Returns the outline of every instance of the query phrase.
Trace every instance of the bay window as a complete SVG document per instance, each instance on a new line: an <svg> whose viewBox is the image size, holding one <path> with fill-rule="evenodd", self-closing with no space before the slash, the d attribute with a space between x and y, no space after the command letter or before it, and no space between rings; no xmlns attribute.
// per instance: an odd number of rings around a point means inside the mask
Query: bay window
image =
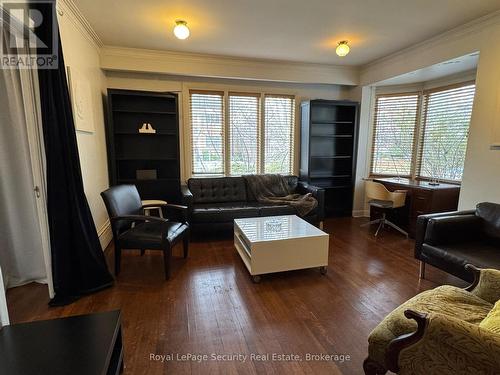
<svg viewBox="0 0 500 375"><path fill-rule="evenodd" d="M374 176L399 176L412 178L453 182L460 182L462 177L475 89L475 84L470 82L457 85L418 92L402 94L376 95L370 174Z"/></svg>

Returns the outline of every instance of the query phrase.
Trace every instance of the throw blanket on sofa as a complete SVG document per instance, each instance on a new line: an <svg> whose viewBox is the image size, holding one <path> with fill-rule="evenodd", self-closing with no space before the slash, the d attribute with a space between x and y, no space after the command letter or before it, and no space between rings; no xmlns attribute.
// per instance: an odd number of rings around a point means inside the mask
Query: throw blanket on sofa
<svg viewBox="0 0 500 375"><path fill-rule="evenodd" d="M283 176L276 174L264 174L262 175L245 175L244 177L250 190L256 198L258 202L263 203L287 205L293 206L301 217L305 216L317 206L318 202L310 193L303 195L292 192L285 179Z"/></svg>

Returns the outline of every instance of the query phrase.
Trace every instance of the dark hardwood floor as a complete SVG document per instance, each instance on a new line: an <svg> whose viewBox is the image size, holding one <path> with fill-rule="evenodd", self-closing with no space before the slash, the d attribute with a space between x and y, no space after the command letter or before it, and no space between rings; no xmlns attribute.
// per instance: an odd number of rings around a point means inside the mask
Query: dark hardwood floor
<svg viewBox="0 0 500 375"><path fill-rule="evenodd" d="M365 219L327 219L324 230L330 233L330 263L327 276L322 276L317 269L288 272L265 276L260 284L254 284L233 247L231 237L217 240L196 240L191 243L189 259L181 259L181 247L176 247L172 280L165 282L161 253L149 251L141 258L139 251L123 252L122 271L114 287L83 298L67 307L49 308L46 287L36 284L10 289L7 294L12 323L118 309L122 309L124 336L126 374L202 374L213 373L236 374L362 374L362 362L366 355L368 334L388 312L420 291L445 283L463 286L463 282L431 267L427 271L427 280L418 281L418 263L413 257L413 242L387 228L376 239L372 229L358 227ZM151 361L150 354L168 355L185 354L296 354L301 356L301 361L256 360L236 361ZM307 361L306 353L349 355L349 360L333 362L326 360ZM107 250L108 261L112 259L112 248Z"/></svg>

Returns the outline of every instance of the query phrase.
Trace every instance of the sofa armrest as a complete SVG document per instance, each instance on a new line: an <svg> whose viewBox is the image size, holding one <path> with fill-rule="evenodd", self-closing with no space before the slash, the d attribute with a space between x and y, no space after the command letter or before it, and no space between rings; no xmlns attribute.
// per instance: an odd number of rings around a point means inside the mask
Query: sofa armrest
<svg viewBox="0 0 500 375"><path fill-rule="evenodd" d="M165 211L166 211L166 216L171 219L176 220L182 223L187 223L188 221L188 207L183 205L169 204L167 204L163 206Z"/></svg>
<svg viewBox="0 0 500 375"><path fill-rule="evenodd" d="M297 192L301 194L305 194L310 193L317 200L318 204L318 220L323 222L325 215L325 189L316 186L310 185L306 182L302 181L299 181L297 187Z"/></svg>
<svg viewBox="0 0 500 375"><path fill-rule="evenodd" d="M416 259L421 259L422 246L424 242L428 221L433 218L443 217L446 216L467 215L474 214L476 210L468 210L464 211L460 211L446 212L430 214L422 215L418 216L416 225L415 246L414 255Z"/></svg>
<svg viewBox="0 0 500 375"><path fill-rule="evenodd" d="M476 236L479 236L479 232L481 225L481 219L473 214L464 215L445 216L430 218L427 224L425 235L424 242L433 245L440 245L454 243L468 240Z"/></svg>
<svg viewBox="0 0 500 375"><path fill-rule="evenodd" d="M409 318L416 319L418 327L416 332L396 338L391 342L387 351L387 363L390 370L402 375L409 374L425 374L438 373L442 374L479 373L490 374L500 367L500 335L465 321L439 313L421 314L407 309L404 314Z"/></svg>
<svg viewBox="0 0 500 375"><path fill-rule="evenodd" d="M500 300L500 270L492 269L480 269L470 264L468 264L464 267L468 270L474 273L474 281L467 289L467 290L481 298L493 304Z"/></svg>
<svg viewBox="0 0 500 375"><path fill-rule="evenodd" d="M192 211L193 202L194 198L192 193L187 185L181 185L181 187L182 203L187 207L189 215Z"/></svg>

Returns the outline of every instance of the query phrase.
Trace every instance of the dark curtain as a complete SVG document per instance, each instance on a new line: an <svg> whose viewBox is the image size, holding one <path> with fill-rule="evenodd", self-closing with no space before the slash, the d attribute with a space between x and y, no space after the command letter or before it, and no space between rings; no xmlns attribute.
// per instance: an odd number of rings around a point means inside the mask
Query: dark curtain
<svg viewBox="0 0 500 375"><path fill-rule="evenodd" d="M114 280L108 270L84 191L79 155L67 82L61 42L58 35L58 69L39 69L38 74L47 171L48 214L50 233L52 267L55 298L50 301L50 305L64 305L72 302L83 295L111 286ZM48 7L39 7L45 21L53 17ZM51 29L42 24L36 34L51 33Z"/></svg>

